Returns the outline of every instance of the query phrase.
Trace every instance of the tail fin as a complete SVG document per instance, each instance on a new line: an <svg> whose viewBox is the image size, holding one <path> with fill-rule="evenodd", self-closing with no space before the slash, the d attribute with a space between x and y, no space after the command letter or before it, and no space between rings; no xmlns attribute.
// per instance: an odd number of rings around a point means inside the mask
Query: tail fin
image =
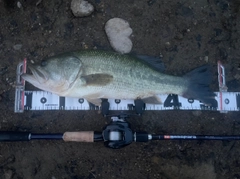
<svg viewBox="0 0 240 179"><path fill-rule="evenodd" d="M186 92L184 92L183 97L195 99L199 100L203 103L209 106L213 107L217 107L217 102L214 97L217 95L212 91L210 90L209 85L211 83L212 79L211 67L207 65L200 67L188 73L183 77L186 78L190 81L188 88Z"/></svg>

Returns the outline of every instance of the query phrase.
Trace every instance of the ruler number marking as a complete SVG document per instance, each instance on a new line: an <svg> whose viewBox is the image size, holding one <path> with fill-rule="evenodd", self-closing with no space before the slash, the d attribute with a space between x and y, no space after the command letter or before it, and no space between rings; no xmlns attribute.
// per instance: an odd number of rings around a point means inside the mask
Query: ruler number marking
<svg viewBox="0 0 240 179"><path fill-rule="evenodd" d="M164 102L164 107L173 107L175 109L179 109L182 105L183 104L179 103L178 95L173 94L169 94Z"/></svg>

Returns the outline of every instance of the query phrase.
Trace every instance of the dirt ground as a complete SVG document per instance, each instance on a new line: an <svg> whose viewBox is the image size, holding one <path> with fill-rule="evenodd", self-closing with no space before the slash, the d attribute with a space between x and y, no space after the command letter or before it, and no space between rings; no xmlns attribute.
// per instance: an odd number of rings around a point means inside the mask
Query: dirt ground
<svg viewBox="0 0 240 179"><path fill-rule="evenodd" d="M45 0L40 1L36 0L29 1L19 0L22 6L18 8L16 0L0 0L0 131L28 131L39 133L91 130L100 131L109 120L105 118L96 111L26 111L22 114L14 114L14 102L16 71L17 64L25 57L33 61L39 61L44 57L64 52L86 48L90 49L97 48L111 49L104 31L104 25L107 20L114 17L118 17L128 20L133 30L132 40L134 53L155 56L161 56L166 66L166 72L175 75L181 75L194 68L204 64L216 65L219 59L226 65L228 91L240 91L240 11L240 1L214 0L200 0L196 1L188 0L179 1L173 0L164 1L150 0L141 1L133 0L126 1L122 0L117 1L89 0L95 7L94 13L87 17L79 18L74 17L70 8L70 1L56 0L49 1ZM240 178L240 141L158 141L146 143L134 143L122 149L116 150L105 148L103 143L65 143L61 141L29 141L31 142L0 143L0 178L7 179L70 179L119 178L144 179L149 178L169 179L173 178L196 179L204 178L208 179L236 179ZM190 111L146 111L142 117L134 117L129 120L135 130L144 130L152 133L193 134L204 134L235 135L240 134L240 127L239 112L231 112L224 114L212 111L202 111L198 113ZM217 77L214 73L213 90L218 91Z"/></svg>

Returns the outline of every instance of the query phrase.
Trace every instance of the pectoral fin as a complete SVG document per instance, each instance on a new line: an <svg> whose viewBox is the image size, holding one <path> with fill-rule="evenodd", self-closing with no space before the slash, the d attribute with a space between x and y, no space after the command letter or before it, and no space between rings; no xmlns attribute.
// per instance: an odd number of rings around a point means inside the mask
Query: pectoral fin
<svg viewBox="0 0 240 179"><path fill-rule="evenodd" d="M85 80L86 84L86 85L97 86L104 86L108 84L113 80L113 76L108 74L89 74L91 75L87 75L80 77L83 78Z"/></svg>
<svg viewBox="0 0 240 179"><path fill-rule="evenodd" d="M162 104L162 103L161 99L157 96L151 96L149 97L144 98L141 100L145 103L152 104Z"/></svg>

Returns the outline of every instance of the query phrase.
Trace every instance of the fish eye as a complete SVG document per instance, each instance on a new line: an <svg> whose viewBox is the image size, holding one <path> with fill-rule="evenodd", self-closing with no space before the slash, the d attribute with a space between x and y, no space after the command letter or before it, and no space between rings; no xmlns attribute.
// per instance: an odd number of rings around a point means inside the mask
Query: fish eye
<svg viewBox="0 0 240 179"><path fill-rule="evenodd" d="M47 61L46 60L42 60L41 63L42 68L43 67L47 65Z"/></svg>

